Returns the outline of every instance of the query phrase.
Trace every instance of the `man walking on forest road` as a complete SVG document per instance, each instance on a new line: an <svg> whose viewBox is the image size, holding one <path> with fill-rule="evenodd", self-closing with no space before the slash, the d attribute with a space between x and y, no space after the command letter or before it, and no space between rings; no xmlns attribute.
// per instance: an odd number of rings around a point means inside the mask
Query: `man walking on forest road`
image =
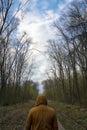
<svg viewBox="0 0 87 130"><path fill-rule="evenodd" d="M36 106L29 111L28 116L26 122L25 130L58 130L58 126L57 121L55 110L52 108L47 106L47 100L45 96L43 95L39 95L36 100Z"/></svg>

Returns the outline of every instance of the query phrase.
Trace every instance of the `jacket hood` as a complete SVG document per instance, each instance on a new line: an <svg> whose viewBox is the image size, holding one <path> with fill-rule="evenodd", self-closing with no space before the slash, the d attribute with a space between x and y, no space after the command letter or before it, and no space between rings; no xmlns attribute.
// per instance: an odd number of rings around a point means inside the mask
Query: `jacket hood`
<svg viewBox="0 0 87 130"><path fill-rule="evenodd" d="M43 105L47 105L47 100L45 95L38 95L37 99L36 100L36 106Z"/></svg>

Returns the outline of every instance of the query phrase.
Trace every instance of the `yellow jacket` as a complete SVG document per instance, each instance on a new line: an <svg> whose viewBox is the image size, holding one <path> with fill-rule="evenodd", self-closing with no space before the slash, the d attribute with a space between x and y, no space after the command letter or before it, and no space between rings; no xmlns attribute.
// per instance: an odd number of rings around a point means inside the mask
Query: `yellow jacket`
<svg viewBox="0 0 87 130"><path fill-rule="evenodd" d="M36 102L36 106L29 111L28 116L26 122L25 130L58 130L58 128L56 114L53 108L47 106L47 101L45 96L43 95L39 95L37 98Z"/></svg>

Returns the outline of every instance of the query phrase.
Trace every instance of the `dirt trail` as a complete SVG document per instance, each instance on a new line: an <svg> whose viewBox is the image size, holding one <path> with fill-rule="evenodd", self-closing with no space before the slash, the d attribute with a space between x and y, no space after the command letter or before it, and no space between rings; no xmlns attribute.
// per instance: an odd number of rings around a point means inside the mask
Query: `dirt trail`
<svg viewBox="0 0 87 130"><path fill-rule="evenodd" d="M65 129L60 122L58 122L59 130L65 130Z"/></svg>
<svg viewBox="0 0 87 130"><path fill-rule="evenodd" d="M29 104L27 107L23 107L22 109L22 107L10 110L0 110L0 130L24 130L25 123L27 115L29 108L31 108L31 107ZM60 122L58 122L59 128L59 130L65 130L63 127Z"/></svg>

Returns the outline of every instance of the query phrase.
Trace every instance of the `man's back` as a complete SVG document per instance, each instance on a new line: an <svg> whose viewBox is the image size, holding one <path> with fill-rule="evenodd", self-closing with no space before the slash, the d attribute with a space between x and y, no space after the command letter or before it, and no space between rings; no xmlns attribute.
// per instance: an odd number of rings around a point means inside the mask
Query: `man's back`
<svg viewBox="0 0 87 130"><path fill-rule="evenodd" d="M54 109L51 108L46 105L46 99L43 98L45 97L40 97L39 95L39 100L36 101L36 107L32 108L29 112L26 124L26 129L24 130L31 130L32 127L32 130L58 130L57 122L56 115Z"/></svg>

